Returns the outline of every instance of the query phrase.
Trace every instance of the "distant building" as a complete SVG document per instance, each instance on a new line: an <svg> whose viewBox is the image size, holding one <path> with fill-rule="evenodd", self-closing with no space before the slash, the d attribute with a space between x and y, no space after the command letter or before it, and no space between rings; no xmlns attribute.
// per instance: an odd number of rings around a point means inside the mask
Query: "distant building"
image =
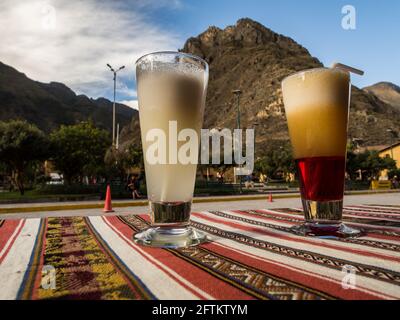
<svg viewBox="0 0 400 320"><path fill-rule="evenodd" d="M362 153L368 151L377 151L380 157L383 158L388 156L396 161L396 165L400 170L400 142L398 142L392 145L379 145L360 147L355 150L355 153ZM388 170L382 170L379 175L379 180L382 181L388 180ZM360 180L361 178L361 173L360 175Z"/></svg>
<svg viewBox="0 0 400 320"><path fill-rule="evenodd" d="M379 150L379 156L383 158L385 157L389 157L396 161L396 165L399 170L400 168L400 142L397 143L386 147ZM389 179L388 174L388 170L382 170L380 174L379 180L387 180Z"/></svg>
<svg viewBox="0 0 400 320"><path fill-rule="evenodd" d="M379 150L379 155L380 157L384 157L388 156L395 160L397 168L400 169L400 142L397 142L397 143Z"/></svg>

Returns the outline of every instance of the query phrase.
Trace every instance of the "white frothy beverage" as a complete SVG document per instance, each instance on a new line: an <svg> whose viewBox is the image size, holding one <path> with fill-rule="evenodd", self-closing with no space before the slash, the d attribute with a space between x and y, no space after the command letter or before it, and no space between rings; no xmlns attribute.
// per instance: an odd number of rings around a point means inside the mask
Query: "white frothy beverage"
<svg viewBox="0 0 400 320"><path fill-rule="evenodd" d="M181 164L178 158L175 164L170 163L170 151L178 150L186 141L176 141L175 133L170 131L170 122L175 122L178 135L184 129L193 129L197 134L196 146L198 146L203 117L204 107L205 85L203 77L194 73L185 73L174 70L167 70L163 72L149 73L138 76L138 93L140 122L146 174L146 180L149 200L158 203L186 203L191 202L195 182L197 165L195 163ZM166 156L167 164L153 164L146 156L150 146L154 144L154 141L146 141L147 133L153 129L161 129L166 135ZM198 147L194 156L197 161Z"/></svg>
<svg viewBox="0 0 400 320"><path fill-rule="evenodd" d="M177 248L195 246L208 240L206 235L191 227L190 222L191 207L194 189L199 151L200 134L202 125L208 79L208 66L207 62L198 57L180 52L154 52L141 57L136 63L136 72L140 122L144 161L146 174L146 180L150 211L150 227L134 235L134 241L141 245L166 248Z"/></svg>

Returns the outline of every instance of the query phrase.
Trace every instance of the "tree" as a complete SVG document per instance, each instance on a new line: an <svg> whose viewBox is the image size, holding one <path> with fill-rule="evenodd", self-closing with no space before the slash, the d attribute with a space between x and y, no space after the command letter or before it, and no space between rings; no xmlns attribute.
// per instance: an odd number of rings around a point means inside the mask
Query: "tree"
<svg viewBox="0 0 400 320"><path fill-rule="evenodd" d="M141 147L137 147L136 145L132 144L130 145L129 145L125 152L129 155L127 156L129 156L127 166L128 164L131 168L133 167L137 167L141 169L144 169L144 162L143 151Z"/></svg>
<svg viewBox="0 0 400 320"><path fill-rule="evenodd" d="M6 122L0 122L0 160L11 173L12 180L19 190L22 196L25 191L24 182L27 171L40 161L44 161L49 156L49 142L43 132L36 127L36 126L25 121L17 120L13 120Z"/></svg>
<svg viewBox="0 0 400 320"><path fill-rule="evenodd" d="M51 134L51 138L53 149L53 160L56 168L62 172L67 183L71 183L78 180L80 183L84 176L96 176L104 167L104 157L108 148L111 144L111 140L107 131L96 128L91 122L82 122L78 124L69 126L61 126L61 128Z"/></svg>
<svg viewBox="0 0 400 320"><path fill-rule="evenodd" d="M389 179L393 179L395 177L400 178L400 169L398 168L397 168L390 170L388 173L388 177Z"/></svg>
<svg viewBox="0 0 400 320"><path fill-rule="evenodd" d="M127 145L121 145L119 149L111 148L110 147L105 156L105 163L107 164L109 171L111 171L113 175L118 175L122 179L131 168L135 168L144 169L144 162L142 149L133 144L129 144Z"/></svg>
<svg viewBox="0 0 400 320"><path fill-rule="evenodd" d="M285 145L277 148L272 148L265 153L265 155L259 158L255 162L255 171L265 174L269 177L275 178L285 178L289 174L295 172L295 165L291 150L289 146Z"/></svg>
<svg viewBox="0 0 400 320"><path fill-rule="evenodd" d="M396 161L389 157L380 157L378 151L371 151L367 150L367 151L360 153L356 153L349 151L347 155L347 171L352 179L354 178L361 169L363 179L371 180L372 179L376 179L381 171L386 170L394 170L396 167Z"/></svg>

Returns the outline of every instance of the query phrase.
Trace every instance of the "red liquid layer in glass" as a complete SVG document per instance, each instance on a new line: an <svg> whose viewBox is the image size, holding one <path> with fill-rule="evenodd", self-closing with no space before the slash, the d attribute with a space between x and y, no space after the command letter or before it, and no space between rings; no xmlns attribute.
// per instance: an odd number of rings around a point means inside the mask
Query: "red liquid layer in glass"
<svg viewBox="0 0 400 320"><path fill-rule="evenodd" d="M300 182L301 192L303 199L318 201L327 201L342 200L344 191L345 163L345 157L334 156L332 157L314 157L297 159L296 161Z"/></svg>

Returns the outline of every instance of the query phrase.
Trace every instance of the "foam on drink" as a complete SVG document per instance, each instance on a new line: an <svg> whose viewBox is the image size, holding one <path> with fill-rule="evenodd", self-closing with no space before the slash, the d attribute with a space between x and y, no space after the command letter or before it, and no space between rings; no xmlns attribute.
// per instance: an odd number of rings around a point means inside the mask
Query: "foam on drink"
<svg viewBox="0 0 400 320"><path fill-rule="evenodd" d="M349 73L336 69L330 69L320 68L306 71L290 76L282 82L282 88L284 92L284 104L288 123L289 131L294 153L296 159L303 158L327 156L344 156L346 152L348 116L350 88Z"/></svg>

